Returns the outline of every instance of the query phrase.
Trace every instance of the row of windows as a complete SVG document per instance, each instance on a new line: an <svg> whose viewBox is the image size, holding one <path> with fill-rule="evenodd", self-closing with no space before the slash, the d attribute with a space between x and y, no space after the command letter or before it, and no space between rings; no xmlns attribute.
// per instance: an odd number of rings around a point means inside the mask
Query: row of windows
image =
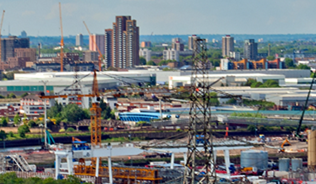
<svg viewBox="0 0 316 184"><path fill-rule="evenodd" d="M7 91L44 91L44 87L42 86L7 86ZM47 86L47 90L52 91L53 91L53 86Z"/></svg>

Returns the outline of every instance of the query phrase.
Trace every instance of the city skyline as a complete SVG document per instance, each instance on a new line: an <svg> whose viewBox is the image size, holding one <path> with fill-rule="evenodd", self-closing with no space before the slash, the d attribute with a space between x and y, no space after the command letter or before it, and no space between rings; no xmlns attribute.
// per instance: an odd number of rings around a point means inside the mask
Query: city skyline
<svg viewBox="0 0 316 184"><path fill-rule="evenodd" d="M287 34L316 33L316 26L310 23L316 18L312 8L316 6L316 1L310 0L284 0L274 1L272 0L260 1L243 0L237 1L229 0L225 1L205 0L200 0L198 4L194 1L184 0L161 1L147 0L120 0L112 1L108 0L80 1L65 0L61 2L63 19L64 35L75 35L80 33L87 35L85 28L82 21L86 21L92 33L97 34L102 34L106 28L111 27L114 16L125 15L132 16L138 22L138 26L142 28L140 31L140 35L159 34L268 34ZM5 1L0 3L0 10L6 10L4 21L2 34L7 36L9 27L11 35L20 35L24 29L29 36L56 36L60 35L58 8L58 2L53 0L39 1L41 0L30 0L26 2L22 0L14 0L12 1Z"/></svg>

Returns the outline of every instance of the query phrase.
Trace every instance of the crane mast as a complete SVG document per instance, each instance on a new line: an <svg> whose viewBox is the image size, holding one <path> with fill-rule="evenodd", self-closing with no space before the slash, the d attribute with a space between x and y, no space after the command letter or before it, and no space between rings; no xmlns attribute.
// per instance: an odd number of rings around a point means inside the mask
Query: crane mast
<svg viewBox="0 0 316 184"><path fill-rule="evenodd" d="M102 54L99 48L96 43L96 41L92 38L91 37L92 41L92 44L95 45L99 54L98 61L99 71L102 71L101 66ZM89 37L92 36L89 30L87 25L86 24L84 20L83 22L89 34Z"/></svg>
<svg viewBox="0 0 316 184"><path fill-rule="evenodd" d="M61 8L61 4L59 1L59 11L60 21L61 37L60 48L61 46L60 53L60 71L63 72L63 60L64 52L63 54L64 42L63 33L62 18Z"/></svg>
<svg viewBox="0 0 316 184"><path fill-rule="evenodd" d="M2 59L2 52L1 39L1 33L3 22L5 10L3 10L1 21L0 28L0 62Z"/></svg>

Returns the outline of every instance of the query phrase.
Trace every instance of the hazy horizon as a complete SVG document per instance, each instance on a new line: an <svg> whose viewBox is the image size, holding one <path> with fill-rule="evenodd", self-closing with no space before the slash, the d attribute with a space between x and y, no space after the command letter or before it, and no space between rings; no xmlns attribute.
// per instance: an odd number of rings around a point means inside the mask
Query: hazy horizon
<svg viewBox="0 0 316 184"><path fill-rule="evenodd" d="M316 13L313 8L316 6L316 1L312 0L243 0L236 1L232 0L219 1L213 0L201 0L197 1L187 0L118 0L113 1L109 0L96 0L90 1L76 0L62 0L62 4L63 28L65 36L81 33L87 36L87 32L82 22L85 20L89 28L92 33L103 34L105 28L112 28L112 24L115 20L115 16L120 15L130 15L133 19L137 20L137 24L140 28L140 35L149 35L153 32L154 35L174 35L203 34L260 34L311 34L316 33L316 25L312 24L316 17ZM60 30L58 1L52 0L11 0L0 2L0 11L5 10L4 21L2 31L2 35L8 35L9 26L11 35L20 35L22 30L26 31L29 36L60 36Z"/></svg>

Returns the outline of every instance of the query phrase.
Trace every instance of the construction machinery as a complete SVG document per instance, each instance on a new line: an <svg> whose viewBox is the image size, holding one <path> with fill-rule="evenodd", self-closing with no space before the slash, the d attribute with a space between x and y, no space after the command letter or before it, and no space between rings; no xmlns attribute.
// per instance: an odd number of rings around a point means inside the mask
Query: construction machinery
<svg viewBox="0 0 316 184"><path fill-rule="evenodd" d="M280 153L284 153L285 151L284 146L287 145L291 145L291 144L288 140L287 138L286 138L281 145L281 147L278 152Z"/></svg>
<svg viewBox="0 0 316 184"><path fill-rule="evenodd" d="M2 54L1 50L2 52L1 41L1 34L3 22L5 10L3 10L1 21L0 26L0 62L2 59L1 60L2 56L1 54Z"/></svg>
<svg viewBox="0 0 316 184"><path fill-rule="evenodd" d="M64 52L63 54L64 42L63 33L62 18L61 8L61 4L59 1L59 8L60 24L61 35L60 48L60 71L63 72L63 66Z"/></svg>
<svg viewBox="0 0 316 184"><path fill-rule="evenodd" d="M89 30L87 25L86 24L84 20L83 22L89 34L89 37L91 37L92 42L93 45L95 45L99 54L98 61L99 71L102 71L101 64L102 58L102 54L99 48L96 43L95 39L90 36L92 36L92 35Z"/></svg>

